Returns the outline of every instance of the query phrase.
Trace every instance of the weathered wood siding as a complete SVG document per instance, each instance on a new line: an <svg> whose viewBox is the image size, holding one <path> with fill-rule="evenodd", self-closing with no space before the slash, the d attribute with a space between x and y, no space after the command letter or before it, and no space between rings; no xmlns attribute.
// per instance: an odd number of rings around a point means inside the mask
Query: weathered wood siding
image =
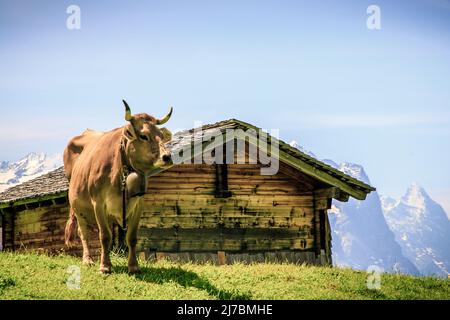
<svg viewBox="0 0 450 320"><path fill-rule="evenodd" d="M53 253L63 251L73 254L80 255L82 251L81 242L77 236L74 247L68 249L64 243L64 230L69 214L67 202L57 204L46 204L32 208L25 208L19 211L10 209L6 211L4 215L5 235L5 250L23 251L24 250L35 250ZM97 251L100 245L95 227L91 232L93 252Z"/></svg>
<svg viewBox="0 0 450 320"><path fill-rule="evenodd" d="M311 179L300 177L287 167L282 165L278 174L271 176L263 176L260 172L260 165L254 164L236 165L228 165L228 186L231 196L227 198L216 198L215 193L216 169L214 165L196 164L194 165L178 165L150 179L148 193L144 198L143 210L139 235L139 247L141 251L154 252L211 252L224 251L228 253L247 253L283 251L290 250L316 252L316 237L317 225L314 207L315 203L313 189L318 186L311 185Z"/></svg>
<svg viewBox="0 0 450 320"><path fill-rule="evenodd" d="M13 212L8 211L4 210L3 212L2 223L3 250L11 250L13 245L12 237L13 231L14 220L14 216Z"/></svg>
<svg viewBox="0 0 450 320"><path fill-rule="evenodd" d="M225 192L217 193L217 166L203 164L179 165L150 178L148 192L143 199L143 209L139 232L138 250L147 258L165 258L177 260L212 261L220 264L241 261L257 262L262 261L282 261L331 264L331 232L326 211L331 205L330 195L326 186L280 162L279 172L272 176L260 175L261 166L256 164L241 164L227 165L226 170L221 169L226 175ZM24 207L3 209L3 229L5 250L40 250L48 252L66 251L72 254L81 255L81 244L78 238L75 246L69 250L64 244L64 229L69 213L66 199L60 199L56 202L37 203ZM94 227L91 232L91 243L94 255L98 254L100 245L97 231ZM114 243L117 244L118 229L116 225L113 230Z"/></svg>

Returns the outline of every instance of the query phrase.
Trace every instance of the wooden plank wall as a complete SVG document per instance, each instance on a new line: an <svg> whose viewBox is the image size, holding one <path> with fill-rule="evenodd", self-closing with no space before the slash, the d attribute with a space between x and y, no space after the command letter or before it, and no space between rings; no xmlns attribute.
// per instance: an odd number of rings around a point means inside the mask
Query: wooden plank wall
<svg viewBox="0 0 450 320"><path fill-rule="evenodd" d="M320 264L325 265L331 265L332 261L331 256L332 256L331 249L331 230L328 217L328 211L331 207L331 199L324 195L319 195L315 194L314 199L314 214L315 236L315 249L317 257L322 260Z"/></svg>
<svg viewBox="0 0 450 320"><path fill-rule="evenodd" d="M331 204L330 198L325 193L315 192L325 186L280 162L280 171L274 176L263 176L260 172L261 168L260 164L239 164L227 165L227 197L218 197L216 191L216 166L203 164L179 165L150 178L148 191L143 200L143 209L139 232L138 249L145 258L166 258L179 261L183 260L210 261L221 264L237 261L277 261L304 262L318 264L331 264L331 232L328 221L327 210ZM65 251L74 254L81 255L81 244L78 238L75 247L68 251L64 244L64 230L68 215L68 203L53 203L26 209L16 214L8 210L4 216L5 227L5 249L12 249L13 243L16 250L41 250L49 252ZM97 231L93 229L91 235L94 254L98 252L100 245Z"/></svg>
<svg viewBox="0 0 450 320"><path fill-rule="evenodd" d="M34 207L14 213L14 210L9 210L4 214L5 228L5 250L23 251L28 250L32 250L53 253L64 251L70 254L81 255L82 251L81 241L76 237L75 245L70 249L65 246L64 241L64 230L69 215L67 203L63 203ZM91 243L94 255L98 253L100 245L95 227L91 232ZM14 225L14 230L11 229Z"/></svg>
<svg viewBox="0 0 450 320"><path fill-rule="evenodd" d="M313 188L306 179L300 183L291 176L288 168L282 167L277 175L267 176L260 175L260 164L240 164L228 165L228 188L232 195L228 198L218 198L214 197L215 185L215 169L214 165L196 164L194 165L178 165L149 179L149 193L145 195L138 244L141 251L170 253L183 252L210 252L225 251L231 258L230 254L248 254L269 251L284 251L315 252L315 220Z"/></svg>
<svg viewBox="0 0 450 320"><path fill-rule="evenodd" d="M12 234L13 230L12 229L13 223L13 219L14 215L12 211L7 210L3 210L3 225L2 225L4 236L4 245L3 250L12 250Z"/></svg>

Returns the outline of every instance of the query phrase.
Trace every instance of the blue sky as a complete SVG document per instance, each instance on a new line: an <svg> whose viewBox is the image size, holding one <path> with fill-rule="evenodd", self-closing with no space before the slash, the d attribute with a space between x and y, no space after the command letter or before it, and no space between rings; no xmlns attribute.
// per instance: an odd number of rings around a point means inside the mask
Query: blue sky
<svg viewBox="0 0 450 320"><path fill-rule="evenodd" d="M394 1L231 1L31 1L0 1L0 151L0 160L16 160L30 151L61 152L69 138L88 128L107 130L123 124L122 98L127 99L133 111L161 115L173 104L174 114L169 126L173 130L192 127L195 121L206 123L234 117L267 129L279 128L281 138L286 141L296 140L319 157L362 164L380 193L400 196L412 181L417 181L436 199L450 209L450 34L450 0ZM81 30L66 29L67 8L71 3L81 7ZM367 6L377 4L381 10L381 31L366 28Z"/></svg>

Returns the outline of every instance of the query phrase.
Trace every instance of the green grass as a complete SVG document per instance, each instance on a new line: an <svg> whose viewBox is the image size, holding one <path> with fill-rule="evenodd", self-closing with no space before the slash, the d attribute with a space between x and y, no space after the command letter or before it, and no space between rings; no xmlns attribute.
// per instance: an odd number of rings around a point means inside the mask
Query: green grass
<svg viewBox="0 0 450 320"><path fill-rule="evenodd" d="M138 275L128 275L126 265L126 259L116 254L111 258L114 266L112 275L104 275L97 273L98 266L89 267L80 265L80 259L64 255L54 256L31 254L0 253L0 299L450 299L450 280L427 277L413 277L401 275L382 274L380 290L369 290L366 285L368 275L364 272L346 269L287 264L274 264L270 263L249 265L239 264L220 266L208 264L195 264L191 263L179 264L167 262L141 263L142 273ZM74 265L80 267L81 273L80 289L68 289L67 282L69 277L68 268Z"/></svg>

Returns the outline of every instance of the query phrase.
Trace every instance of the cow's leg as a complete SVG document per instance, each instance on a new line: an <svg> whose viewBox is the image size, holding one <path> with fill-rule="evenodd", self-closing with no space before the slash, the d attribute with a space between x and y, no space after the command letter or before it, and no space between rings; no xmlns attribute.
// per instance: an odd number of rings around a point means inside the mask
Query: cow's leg
<svg viewBox="0 0 450 320"><path fill-rule="evenodd" d="M127 208L127 227L126 240L129 251L128 264L128 269L129 273L136 273L140 272L136 255L137 234L138 230L141 213L141 201L142 197L134 197L129 200Z"/></svg>
<svg viewBox="0 0 450 320"><path fill-rule="evenodd" d="M88 225L86 221L82 216L83 215L78 215L78 229L80 236L82 244L83 250L83 261L82 259L83 264L92 265L94 264L90 251L90 244L89 246L90 239Z"/></svg>
<svg viewBox="0 0 450 320"><path fill-rule="evenodd" d="M101 245L101 255L100 268L100 272L105 273L110 273L112 267L109 255L112 242L112 235L104 207L101 205L97 204L94 205L95 209L95 214L99 230L99 234Z"/></svg>

